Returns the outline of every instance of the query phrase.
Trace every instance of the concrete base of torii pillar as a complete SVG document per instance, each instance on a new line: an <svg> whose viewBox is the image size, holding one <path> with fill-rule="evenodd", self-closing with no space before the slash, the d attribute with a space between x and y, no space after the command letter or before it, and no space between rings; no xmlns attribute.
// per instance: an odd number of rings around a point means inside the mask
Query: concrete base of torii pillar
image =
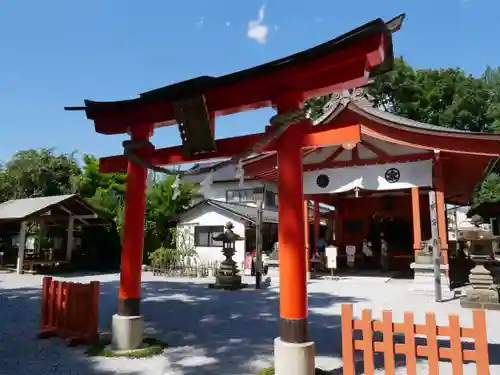
<svg viewBox="0 0 500 375"><path fill-rule="evenodd" d="M276 338L274 342L274 359L275 375L315 375L315 357L316 351L314 342L298 343L291 343L285 342L280 338Z"/></svg>
<svg viewBox="0 0 500 375"><path fill-rule="evenodd" d="M121 351L122 350L133 350L141 348L143 346L144 318L143 316L123 316L116 314L112 316L112 340L111 344L113 350Z"/></svg>

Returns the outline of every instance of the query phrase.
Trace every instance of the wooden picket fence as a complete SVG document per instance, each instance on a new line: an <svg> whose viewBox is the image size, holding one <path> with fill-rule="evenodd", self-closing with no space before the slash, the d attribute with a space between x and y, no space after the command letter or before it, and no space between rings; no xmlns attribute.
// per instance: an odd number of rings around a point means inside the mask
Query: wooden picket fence
<svg viewBox="0 0 500 375"><path fill-rule="evenodd" d="M87 284L60 281L54 280L50 277L43 277L41 313L41 323L40 338L55 336L65 339L69 345L82 344L87 344L95 341L98 337L98 324L99 290L100 286L98 281L93 281Z"/></svg>
<svg viewBox="0 0 500 375"><path fill-rule="evenodd" d="M417 357L427 358L429 375L439 375L439 360L444 359L450 360L454 375L463 375L463 361L470 361L475 362L478 375L490 375L489 364L486 319L484 310L473 310L473 328L461 328L458 315L449 315L449 326L437 326L435 314L430 312L426 314L426 324L415 324L413 312L404 312L404 323L393 323L392 311L383 311L381 321L373 320L371 310L363 310L361 320L353 319L353 306L345 303L342 307L341 325L342 330L343 375L355 375L355 351L363 351L364 375L373 375L375 370L374 353L383 353L385 374L392 375L396 374L396 366L395 355L400 354L406 355L406 375L417 375ZM474 350L463 348L462 338L474 339ZM449 347L440 347L438 337L449 337ZM395 334L404 334L404 343L395 343ZM427 343L419 346L416 339L420 336L425 336ZM356 340L353 335L357 331L362 331L362 339ZM382 341L375 341L376 333L382 333Z"/></svg>

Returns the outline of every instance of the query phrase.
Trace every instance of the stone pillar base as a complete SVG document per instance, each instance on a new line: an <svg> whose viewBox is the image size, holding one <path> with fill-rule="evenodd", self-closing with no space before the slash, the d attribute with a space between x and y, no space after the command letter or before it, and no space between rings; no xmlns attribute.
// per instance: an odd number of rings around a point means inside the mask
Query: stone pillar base
<svg viewBox="0 0 500 375"><path fill-rule="evenodd" d="M275 375L315 375L315 342L299 343L290 343L282 341L281 338L276 338L274 342L274 349Z"/></svg>
<svg viewBox="0 0 500 375"><path fill-rule="evenodd" d="M421 294L430 296L434 296L434 266L430 264L411 263L410 268L414 270L414 280L410 291L416 294ZM450 299L454 297L454 293L451 291L449 281L447 274L449 267L448 265L440 264L440 274L442 294L443 299L446 300Z"/></svg>
<svg viewBox="0 0 500 375"><path fill-rule="evenodd" d="M144 321L143 316L123 316L116 314L112 316L112 350L134 350L140 348L143 343Z"/></svg>

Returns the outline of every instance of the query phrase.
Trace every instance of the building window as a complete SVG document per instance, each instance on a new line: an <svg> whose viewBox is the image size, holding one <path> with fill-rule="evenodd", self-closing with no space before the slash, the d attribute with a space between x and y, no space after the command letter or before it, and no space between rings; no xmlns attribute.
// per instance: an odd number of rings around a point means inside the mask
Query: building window
<svg viewBox="0 0 500 375"><path fill-rule="evenodd" d="M200 247L222 247L222 242L213 240L213 236L214 237L224 232L224 226L195 226L195 246Z"/></svg>
<svg viewBox="0 0 500 375"><path fill-rule="evenodd" d="M265 196L265 205L268 207L277 207L278 205L278 203L277 194L271 191L267 190Z"/></svg>
<svg viewBox="0 0 500 375"><path fill-rule="evenodd" d="M226 201L229 202L240 203L251 202L255 202L255 198L254 194L256 194L262 191L262 188L257 188L255 189L247 189L231 190L227 190L226 195Z"/></svg>

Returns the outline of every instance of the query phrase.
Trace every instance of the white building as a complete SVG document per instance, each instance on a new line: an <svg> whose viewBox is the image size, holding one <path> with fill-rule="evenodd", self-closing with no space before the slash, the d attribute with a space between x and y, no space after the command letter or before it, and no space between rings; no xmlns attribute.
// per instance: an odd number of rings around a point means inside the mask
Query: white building
<svg viewBox="0 0 500 375"><path fill-rule="evenodd" d="M277 230L278 219L276 185L258 180L245 180L242 186L236 177L236 168L233 164L216 171L213 175L213 182L209 189L204 192L204 197L194 204L190 209L178 216L177 230L178 234L178 246L195 246L201 262L207 262L223 260L222 249L222 244L214 241L213 237L222 232L226 223L230 221L234 226L233 231L245 239L236 243L236 253L233 258L239 265L244 261L245 251L253 251L255 231L254 227L256 219L256 200L259 196L263 198L263 224L268 226L270 233ZM206 176L186 176L182 181L192 181L201 182ZM263 247L266 251L266 246L272 246L265 237ZM203 166L209 165L206 162Z"/></svg>

